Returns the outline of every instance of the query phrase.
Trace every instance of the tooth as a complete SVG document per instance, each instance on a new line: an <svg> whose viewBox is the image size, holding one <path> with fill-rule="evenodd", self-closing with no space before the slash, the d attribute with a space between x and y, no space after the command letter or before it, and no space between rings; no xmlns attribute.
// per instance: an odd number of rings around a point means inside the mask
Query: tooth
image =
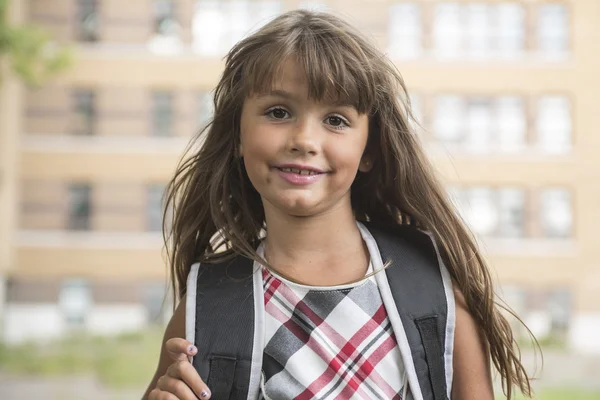
<svg viewBox="0 0 600 400"><path fill-rule="evenodd" d="M301 173L301 175L309 175L310 173L310 171L306 170L302 170Z"/></svg>
<svg viewBox="0 0 600 400"><path fill-rule="evenodd" d="M292 168L291 171L297 174L300 174L300 170L298 169Z"/></svg>

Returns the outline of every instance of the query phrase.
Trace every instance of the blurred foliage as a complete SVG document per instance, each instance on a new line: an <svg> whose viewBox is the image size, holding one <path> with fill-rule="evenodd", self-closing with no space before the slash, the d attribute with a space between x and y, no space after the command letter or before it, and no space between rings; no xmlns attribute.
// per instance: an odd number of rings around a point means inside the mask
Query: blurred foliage
<svg viewBox="0 0 600 400"><path fill-rule="evenodd" d="M549 388L541 391L535 395L534 399L537 400L600 400L600 392L596 391L587 391L582 389L564 388ZM525 397L518 395L514 400L527 400ZM506 398L497 396L495 400L500 400Z"/></svg>
<svg viewBox="0 0 600 400"><path fill-rule="evenodd" d="M78 375L95 375L101 383L109 387L140 387L148 384L157 366L162 337L162 329L154 328L144 332L135 333L111 337L91 336L83 333L79 334L74 333L63 339L46 343L25 343L11 346L4 344L0 344L0 371L4 373L25 376L37 376L44 377Z"/></svg>
<svg viewBox="0 0 600 400"><path fill-rule="evenodd" d="M58 44L51 40L50 36L42 29L33 25L14 25L10 23L8 10L10 6L10 0L0 0L0 63L5 64L26 84L30 86L39 86L51 76L65 69L71 64L73 59L71 50L67 47ZM0 74L0 85L4 78Z"/></svg>
<svg viewBox="0 0 600 400"><path fill-rule="evenodd" d="M550 350L567 351L568 349L566 336L556 335L550 335L539 338L536 338L539 344L541 349ZM523 350L535 350L535 342L528 337L522 337L522 336L517 339L518 346Z"/></svg>
<svg viewBox="0 0 600 400"><path fill-rule="evenodd" d="M149 382L155 370L158 360L162 337L162 328L156 327L145 331L112 337L91 336L87 334L74 332L70 337L45 343L27 343L11 346L0 344L0 372L10 375L26 376L32 379L42 377L94 375L105 386L112 389L121 389L132 388L143 390ZM535 400L600 400L600 390L586 390L579 388L546 387L536 392ZM515 400L526 400L521 396L517 396ZM497 394L496 399L501 400L503 396Z"/></svg>

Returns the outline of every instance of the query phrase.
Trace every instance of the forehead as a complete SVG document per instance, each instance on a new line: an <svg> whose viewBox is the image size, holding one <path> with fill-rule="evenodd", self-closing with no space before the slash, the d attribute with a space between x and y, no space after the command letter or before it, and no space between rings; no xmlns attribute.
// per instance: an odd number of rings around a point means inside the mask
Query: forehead
<svg viewBox="0 0 600 400"><path fill-rule="evenodd" d="M281 63L278 73L272 77L272 81L273 89L282 88L286 86L291 87L306 87L308 84L306 73L296 60L292 59L287 59Z"/></svg>
<svg viewBox="0 0 600 400"><path fill-rule="evenodd" d="M309 74L299 61L291 57L278 64L280 65L272 71L271 76L267 76L261 83L255 84L248 95L257 97L270 96L291 97L311 100L318 103L329 103L356 106L357 99L351 99L348 94L344 95L336 86L336 82L331 75L315 77L311 80Z"/></svg>
<svg viewBox="0 0 600 400"><path fill-rule="evenodd" d="M307 98L309 97L309 86L306 74L298 64L298 63L291 60L287 60L281 64L281 65L266 82L257 89L254 94L259 97L277 95L285 97L286 94L293 94L298 97Z"/></svg>

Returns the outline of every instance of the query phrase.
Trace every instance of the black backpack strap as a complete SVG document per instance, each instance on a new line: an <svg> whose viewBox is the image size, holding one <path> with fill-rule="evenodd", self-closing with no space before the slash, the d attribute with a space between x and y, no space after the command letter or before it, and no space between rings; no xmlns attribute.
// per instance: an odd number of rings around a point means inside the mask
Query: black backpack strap
<svg viewBox="0 0 600 400"><path fill-rule="evenodd" d="M247 399L250 385L255 322L253 279L253 261L242 256L238 256L232 260L217 264L204 264L199 267L196 290L195 329L195 342L198 352L191 362L210 389L214 400L228 400Z"/></svg>
<svg viewBox="0 0 600 400"><path fill-rule="evenodd" d="M419 384L424 400L447 400L446 363L445 359L446 329L449 312L445 286L437 251L430 237L425 233L411 226L378 227L370 224L365 224L375 239L384 263L391 262L390 266L385 270L392 294L406 334ZM450 315L455 315L453 309Z"/></svg>

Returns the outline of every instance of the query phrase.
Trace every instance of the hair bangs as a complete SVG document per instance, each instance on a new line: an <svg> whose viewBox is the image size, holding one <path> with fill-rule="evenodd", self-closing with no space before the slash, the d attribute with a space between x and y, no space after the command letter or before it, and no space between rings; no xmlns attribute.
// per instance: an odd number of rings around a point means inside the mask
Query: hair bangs
<svg viewBox="0 0 600 400"><path fill-rule="evenodd" d="M252 46L255 50L246 56L240 82L245 96L268 93L276 89L282 78L284 68L288 62L295 62L303 72L308 86L308 98L314 101L346 105L354 107L359 113L369 114L375 109L376 95L375 77L366 56L360 52L360 48L349 35L342 37L319 33L307 26L300 29L294 29L290 35L270 38L261 46Z"/></svg>

